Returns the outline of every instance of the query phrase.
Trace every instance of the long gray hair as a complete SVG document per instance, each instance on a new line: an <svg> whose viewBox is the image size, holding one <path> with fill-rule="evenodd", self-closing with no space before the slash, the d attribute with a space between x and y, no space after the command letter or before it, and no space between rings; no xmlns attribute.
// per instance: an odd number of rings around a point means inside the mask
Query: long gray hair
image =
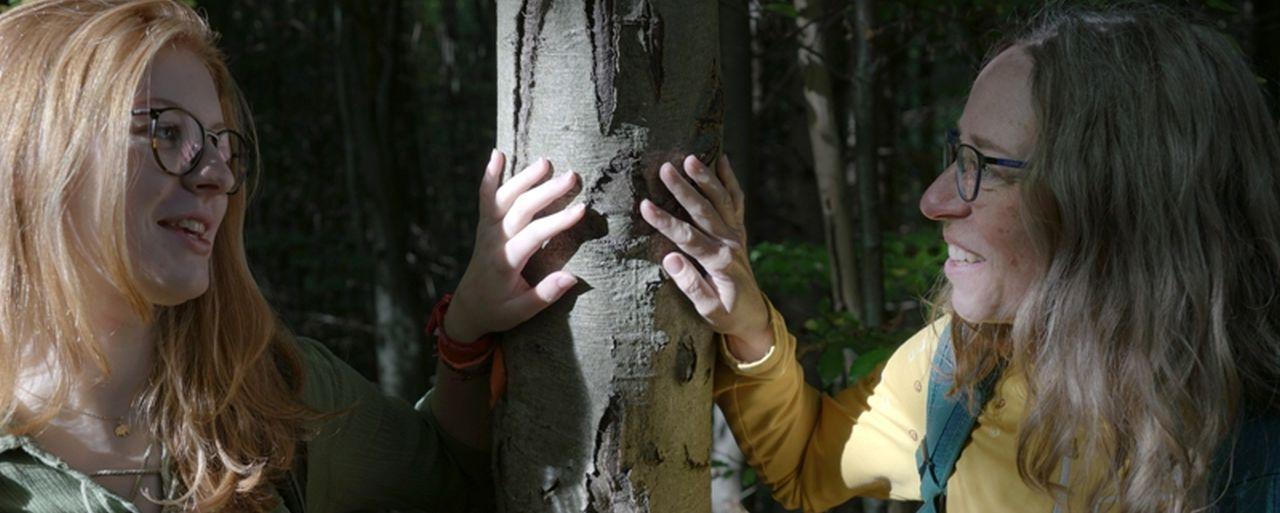
<svg viewBox="0 0 1280 513"><path fill-rule="evenodd" d="M1104 9L1054 8L1036 17L1029 29L996 48L1023 47L1034 60L1032 86L1037 132L1030 168L1019 183L1025 207L1023 222L1030 233L1043 275L1032 286L1011 327L967 326L957 344L957 382L971 388L1003 358L1028 377L1028 413L1019 435L1017 465L1022 480L1069 503L1089 504L1089 510L1112 503L1127 512L1187 512L1208 506L1220 490L1211 490L1209 478L1216 454L1246 411L1276 411L1280 378L1280 139L1256 80L1236 44L1218 32L1161 7L1140 5ZM1061 461L1078 458L1089 471L1074 471L1066 488L1052 483ZM945 289L937 304L949 305Z"/></svg>

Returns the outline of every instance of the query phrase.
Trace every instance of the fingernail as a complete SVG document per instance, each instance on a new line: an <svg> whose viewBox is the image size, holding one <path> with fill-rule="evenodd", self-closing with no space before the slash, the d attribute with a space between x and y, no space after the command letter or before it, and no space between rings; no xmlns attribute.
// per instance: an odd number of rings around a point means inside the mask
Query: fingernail
<svg viewBox="0 0 1280 513"><path fill-rule="evenodd" d="M684 269L685 265L683 259L677 258L673 258L670 265L669 273L673 275L681 273Z"/></svg>
<svg viewBox="0 0 1280 513"><path fill-rule="evenodd" d="M490 161L496 160L498 158L499 154L499 150L495 148L491 150Z"/></svg>
<svg viewBox="0 0 1280 513"><path fill-rule="evenodd" d="M578 281L575 277L564 275L557 277L557 284L561 287L569 287L575 284Z"/></svg>

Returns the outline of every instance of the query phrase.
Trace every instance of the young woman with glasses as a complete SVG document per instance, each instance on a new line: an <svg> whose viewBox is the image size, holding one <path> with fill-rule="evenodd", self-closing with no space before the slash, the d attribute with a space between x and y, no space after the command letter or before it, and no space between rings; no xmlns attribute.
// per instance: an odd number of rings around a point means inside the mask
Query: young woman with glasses
<svg viewBox="0 0 1280 513"><path fill-rule="evenodd" d="M544 242L582 217L581 207L533 219L535 214L573 188L575 174L536 185L551 172L546 162L537 163L499 187L504 156L495 151L483 176L475 254L450 307L435 310L432 327L440 342L437 386L416 408L381 393L317 342L293 336L270 310L247 267L242 238L248 192L257 170L252 122L204 21L189 7L177 0L28 0L0 16L0 264L0 510L33 512L218 511L329 512L392 508L461 511L488 500L489 367L495 346L485 333L507 330L551 303L576 282L574 277L559 271L531 287L520 275L524 263Z"/></svg>
<svg viewBox="0 0 1280 513"><path fill-rule="evenodd" d="M1111 512L1280 511L1280 259L1280 138L1252 72L1234 43L1210 28L1189 22L1163 8L1138 6L1102 10L1068 9L1044 13L1025 33L1000 46L978 75L956 128L946 135L944 168L919 201L923 215L940 223L949 251L945 284L935 298L937 320L904 343L872 376L831 398L806 385L787 326L758 290L746 259L742 194L725 159L714 170L687 158L682 175L669 165L659 175L694 219L687 225L645 201L640 213L682 250L665 256L662 265L723 340L716 380L716 398L748 460L785 506L823 511L856 496L925 500L923 512ZM949 450L955 466L934 465Z"/></svg>

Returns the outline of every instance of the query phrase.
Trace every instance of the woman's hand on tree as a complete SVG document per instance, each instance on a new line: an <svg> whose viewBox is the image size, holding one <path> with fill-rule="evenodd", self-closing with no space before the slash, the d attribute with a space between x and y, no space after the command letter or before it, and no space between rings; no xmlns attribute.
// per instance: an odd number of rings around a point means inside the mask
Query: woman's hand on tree
<svg viewBox="0 0 1280 513"><path fill-rule="evenodd" d="M562 270L551 273L535 285L530 285L521 274L531 256L551 238L571 227L584 217L585 207L581 203L535 219L537 214L573 190L578 177L572 170L544 182L552 173L552 165L545 159L539 159L502 184L501 177L505 164L505 154L494 149L480 186L479 215L474 250L443 322L446 334L452 339L468 343L488 333L506 331L524 322L556 301L577 282L576 276Z"/></svg>
<svg viewBox="0 0 1280 513"><path fill-rule="evenodd" d="M713 171L692 154L683 160L684 174L668 162L659 169L660 178L682 207L689 212L692 224L676 218L647 199L641 202L640 211L645 221L673 242L681 250L664 255L662 266L700 314L716 332L726 335L730 351L742 361L755 361L764 357L773 344L768 310L750 267L744 223L744 197L727 158L722 156ZM698 262L705 274L689 261L690 256Z"/></svg>

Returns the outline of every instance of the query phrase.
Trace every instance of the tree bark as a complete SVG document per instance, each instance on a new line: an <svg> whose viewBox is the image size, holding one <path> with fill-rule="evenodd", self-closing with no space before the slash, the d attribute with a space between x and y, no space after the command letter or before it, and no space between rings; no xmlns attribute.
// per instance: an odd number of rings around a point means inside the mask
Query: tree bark
<svg viewBox="0 0 1280 513"><path fill-rule="evenodd" d="M798 57L803 79L809 136L815 174L818 184L829 263L833 310L861 315L863 302L859 281L853 211L844 174L843 141L840 134L830 72L819 55L826 47L822 27L825 14L823 0L796 0L800 43Z"/></svg>
<svg viewBox="0 0 1280 513"><path fill-rule="evenodd" d="M401 2L369 4L341 0L333 4L335 31L337 35L336 64L348 180L366 194L368 228L366 232L374 264L374 302L378 338L376 350L379 385L386 393L411 400L418 397L427 386L427 359L420 335L417 301L413 286L416 282L406 263L408 219L405 214L402 188L397 179L397 165L390 145L394 83L399 64L398 26L401 13Z"/></svg>
<svg viewBox="0 0 1280 513"><path fill-rule="evenodd" d="M883 325L884 309L884 290L882 246L882 226L880 218L880 194L876 132L876 109L878 105L876 97L877 64L874 44L874 9L873 0L859 0L855 8L855 40L857 44L857 57L855 63L855 103L857 144L856 148L857 174L857 184L862 237L861 275L863 306L863 322L865 326L877 327Z"/></svg>
<svg viewBox="0 0 1280 513"><path fill-rule="evenodd" d="M498 75L498 147L511 154L509 174L542 157L550 158L559 172L578 171L588 215L574 230L551 241L529 264L525 275L532 283L562 265L580 277L580 284L548 310L504 336L509 387L495 414L494 462L500 512L707 512L710 508L711 375L714 358L711 333L655 262L673 248L638 217L637 201L646 196L673 212L678 209L655 174L659 166L693 152L709 162L719 154L723 108L719 75L716 0L586 0L582 2L523 0L497 3Z"/></svg>

